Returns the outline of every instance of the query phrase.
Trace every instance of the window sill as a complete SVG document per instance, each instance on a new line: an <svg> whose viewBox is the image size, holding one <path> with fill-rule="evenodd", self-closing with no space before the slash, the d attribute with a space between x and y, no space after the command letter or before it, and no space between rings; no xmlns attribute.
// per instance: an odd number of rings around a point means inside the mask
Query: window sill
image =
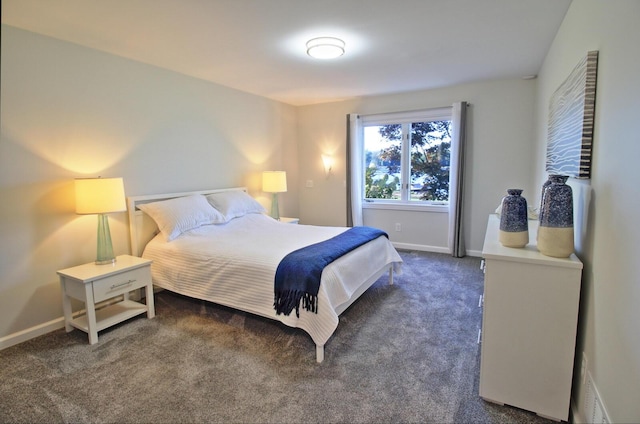
<svg viewBox="0 0 640 424"><path fill-rule="evenodd" d="M363 209L397 210L443 213L449 213L449 207L448 203L442 204L424 204L404 203L396 202L392 203L390 202L374 201L370 202L364 200L362 205Z"/></svg>

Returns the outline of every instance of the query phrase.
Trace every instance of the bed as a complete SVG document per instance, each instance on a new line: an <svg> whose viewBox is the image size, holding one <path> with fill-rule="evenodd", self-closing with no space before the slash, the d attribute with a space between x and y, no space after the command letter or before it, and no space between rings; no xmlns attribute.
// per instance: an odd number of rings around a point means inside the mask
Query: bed
<svg viewBox="0 0 640 424"><path fill-rule="evenodd" d="M275 220L264 213L264 208L247 194L246 187L129 197L128 207L132 254L154 260L151 267L154 286L192 297L208 301L278 321L288 326L302 329L310 335L316 346L316 360L321 363L324 358L324 346L337 328L340 315L383 275L388 273L389 284L393 284L393 274L401 271L402 260L386 236L379 236L346 253L327 265L321 273L316 312L300 308L299 313L277 314L274 308L274 278L278 266L285 256L298 249L344 234L349 228L289 224Z"/></svg>

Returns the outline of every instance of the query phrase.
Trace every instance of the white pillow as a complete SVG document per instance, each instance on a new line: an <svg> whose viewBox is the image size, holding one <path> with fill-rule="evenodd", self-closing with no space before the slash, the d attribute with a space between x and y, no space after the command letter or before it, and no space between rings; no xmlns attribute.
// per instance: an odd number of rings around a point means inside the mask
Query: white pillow
<svg viewBox="0 0 640 424"><path fill-rule="evenodd" d="M223 215L211 206L203 195L192 195L190 196L180 197L167 200L143 204L138 205L139 209L151 216L154 220L167 241L173 240L186 231L199 227L203 225L221 223L225 222Z"/></svg>
<svg viewBox="0 0 640 424"><path fill-rule="evenodd" d="M215 193L206 196L209 203L220 212L223 214L227 222L234 218L243 216L252 213L262 213L266 212L263 206L244 191L229 191L225 192Z"/></svg>

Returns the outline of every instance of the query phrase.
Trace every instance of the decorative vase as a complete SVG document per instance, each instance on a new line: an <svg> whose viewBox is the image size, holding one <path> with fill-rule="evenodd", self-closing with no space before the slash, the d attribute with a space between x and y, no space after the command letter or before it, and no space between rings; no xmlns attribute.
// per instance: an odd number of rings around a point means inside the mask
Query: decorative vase
<svg viewBox="0 0 640 424"><path fill-rule="evenodd" d="M552 183L551 176L552 175L549 175L547 180L543 183L541 190L540 202L540 206L538 211L541 211L543 206L543 202L544 194L545 189Z"/></svg>
<svg viewBox="0 0 640 424"><path fill-rule="evenodd" d="M508 195L503 198L500 219L500 223L499 240L501 244L507 247L513 247L520 248L525 246L529 241L527 206L527 202L525 198L521 196L523 189L507 189Z"/></svg>
<svg viewBox="0 0 640 424"><path fill-rule="evenodd" d="M549 175L550 183L544 189L542 195L541 207L539 215L539 225L537 237L537 245L538 249L542 254L553 257L564 258L569 257L574 251L573 205L572 188L566 184L568 177L560 175Z"/></svg>

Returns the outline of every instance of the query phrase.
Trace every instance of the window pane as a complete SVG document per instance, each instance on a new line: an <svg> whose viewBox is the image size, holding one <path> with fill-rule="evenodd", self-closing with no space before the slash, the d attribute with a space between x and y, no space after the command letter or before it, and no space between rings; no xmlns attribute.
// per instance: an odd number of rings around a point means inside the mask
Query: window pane
<svg viewBox="0 0 640 424"><path fill-rule="evenodd" d="M450 150L450 138L451 120L441 121L419 122L411 124L411 186L410 201L449 201L449 172Z"/></svg>
<svg viewBox="0 0 640 424"><path fill-rule="evenodd" d="M372 199L401 199L401 150L402 142L401 125L386 125L382 126L364 126L365 180L365 198Z"/></svg>

